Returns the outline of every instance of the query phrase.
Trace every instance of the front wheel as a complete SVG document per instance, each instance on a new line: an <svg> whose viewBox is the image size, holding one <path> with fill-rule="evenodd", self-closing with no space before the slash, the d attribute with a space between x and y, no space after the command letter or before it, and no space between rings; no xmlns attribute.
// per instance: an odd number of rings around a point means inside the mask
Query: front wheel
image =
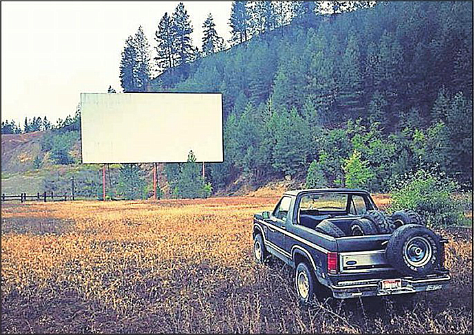
<svg viewBox="0 0 474 335"><path fill-rule="evenodd" d="M257 263L262 264L263 264L267 256L267 252L264 246L263 240L261 234L257 234L254 239L254 249L253 247L254 255L254 259Z"/></svg>
<svg viewBox="0 0 474 335"><path fill-rule="evenodd" d="M312 272L309 268L306 263L302 262L298 264L295 273L295 279L296 289L299 300L302 304L308 304L313 300L315 295L316 281Z"/></svg>

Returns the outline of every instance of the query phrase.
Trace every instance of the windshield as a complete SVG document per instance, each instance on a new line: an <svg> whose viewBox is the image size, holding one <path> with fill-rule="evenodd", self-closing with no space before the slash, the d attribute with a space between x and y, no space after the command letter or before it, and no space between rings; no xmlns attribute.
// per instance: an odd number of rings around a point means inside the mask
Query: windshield
<svg viewBox="0 0 474 335"><path fill-rule="evenodd" d="M312 193L301 196L300 210L306 210L331 211L346 211L348 199L348 194L340 193Z"/></svg>

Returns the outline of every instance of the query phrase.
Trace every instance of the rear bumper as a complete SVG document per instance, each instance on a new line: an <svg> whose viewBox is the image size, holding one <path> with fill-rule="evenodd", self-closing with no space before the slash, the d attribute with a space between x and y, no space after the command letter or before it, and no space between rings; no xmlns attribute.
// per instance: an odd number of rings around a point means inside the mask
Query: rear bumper
<svg viewBox="0 0 474 335"><path fill-rule="evenodd" d="M335 298L342 299L362 297L373 296L381 296L431 291L439 290L446 287L451 279L448 274L443 274L425 278L414 278L410 277L394 278L392 279L401 279L401 288L386 290L382 290L382 283L383 279L373 279L353 281L341 281L336 285L331 285L330 288Z"/></svg>

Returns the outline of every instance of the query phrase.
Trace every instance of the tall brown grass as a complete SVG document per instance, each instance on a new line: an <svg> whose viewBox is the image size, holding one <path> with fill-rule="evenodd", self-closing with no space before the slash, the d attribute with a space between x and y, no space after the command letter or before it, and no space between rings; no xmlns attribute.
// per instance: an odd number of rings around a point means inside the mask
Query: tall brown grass
<svg viewBox="0 0 474 335"><path fill-rule="evenodd" d="M449 239L446 262L454 278L449 289L417 296L413 308L403 309L389 300L377 299L343 302L322 302L310 307L300 307L295 297L291 270L277 260L266 266L254 264L251 253L252 214L258 211L272 209L277 198L255 196L190 200L164 200L156 202L94 202L11 204L2 206L1 271L2 306L1 331L7 333L122 332L145 333L170 332L215 333L307 332L324 333L472 333L472 232L443 232Z"/></svg>

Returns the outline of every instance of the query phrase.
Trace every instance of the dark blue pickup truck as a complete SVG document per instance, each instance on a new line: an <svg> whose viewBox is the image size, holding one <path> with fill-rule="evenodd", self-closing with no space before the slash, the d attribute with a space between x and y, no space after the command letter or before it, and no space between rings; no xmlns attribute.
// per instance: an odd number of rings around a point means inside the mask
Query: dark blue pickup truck
<svg viewBox="0 0 474 335"><path fill-rule="evenodd" d="M296 290L301 301L305 304L318 296L321 291L329 289L333 297L341 299L359 297L403 294L438 290L446 286L450 279L449 272L444 266L444 245L447 241L423 225L422 217L411 211L398 211L389 216L378 210L369 193L363 190L347 189L313 189L309 190L288 191L284 194L272 212L262 212L254 215L253 237L254 241L254 257L257 262L263 263L270 254L279 258L295 269Z"/></svg>

